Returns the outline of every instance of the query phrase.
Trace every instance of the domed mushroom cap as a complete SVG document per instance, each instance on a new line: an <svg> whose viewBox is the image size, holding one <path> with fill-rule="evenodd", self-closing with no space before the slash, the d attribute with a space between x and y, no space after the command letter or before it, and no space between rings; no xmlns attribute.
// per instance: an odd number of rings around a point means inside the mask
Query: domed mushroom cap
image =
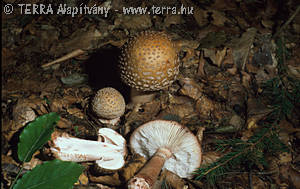
<svg viewBox="0 0 300 189"><path fill-rule="evenodd" d="M156 120L145 123L134 131L130 138L130 145L134 152L139 154L146 158L146 159L150 159L159 149L169 149L172 155L164 164L163 169L165 168L183 178L188 178L192 177L192 173L196 170L196 168L200 167L202 155L201 148L200 144L196 136L186 127L174 121L160 120Z"/></svg>
<svg viewBox="0 0 300 189"><path fill-rule="evenodd" d="M131 87L143 91L154 91L162 89L170 86L175 79L179 72L179 62L177 54L174 43L171 40L166 33L162 32L150 31L144 31L134 37L130 38L126 45L122 49L122 55L120 59L120 63L121 77L123 81Z"/></svg>
<svg viewBox="0 0 300 189"><path fill-rule="evenodd" d="M117 90L113 88L108 87L106 88L100 89L95 96L92 103L92 107L94 112L100 117L106 119L112 119L120 117L124 114L125 110L125 105L126 107L125 101L121 93L117 91Z"/></svg>

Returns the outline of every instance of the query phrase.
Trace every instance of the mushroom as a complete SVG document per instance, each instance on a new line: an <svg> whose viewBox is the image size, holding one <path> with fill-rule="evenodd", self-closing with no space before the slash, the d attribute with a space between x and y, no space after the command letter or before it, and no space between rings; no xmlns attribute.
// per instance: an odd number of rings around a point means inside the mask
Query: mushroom
<svg viewBox="0 0 300 189"><path fill-rule="evenodd" d="M86 161L95 161L98 166L104 169L111 170L116 170L122 168L125 163L124 159L127 154L126 146L126 142L124 138L119 134L115 131L109 128L101 128L98 132L98 141L94 141L81 139L70 136L66 133L62 133L54 132L51 136L50 149L56 158L65 161L83 162Z"/></svg>
<svg viewBox="0 0 300 189"><path fill-rule="evenodd" d="M128 181L128 188L151 188L156 180L160 172L164 168L176 174L182 178L191 178L193 172L201 165L201 146L195 135L186 127L174 121L160 120L156 120L145 123L134 131L130 138L130 145L133 152L139 154L147 159L151 158L141 170L132 178Z"/></svg>
<svg viewBox="0 0 300 189"><path fill-rule="evenodd" d="M120 61L120 65L121 79L132 88L131 96L133 103L142 103L151 101L154 96L153 92L149 94L149 91L156 91L167 88L169 86L175 81L179 71L179 61L174 43L173 43L168 35L164 32L152 31L144 31L129 39L127 43L123 46ZM142 97L136 97L137 95Z"/></svg>
<svg viewBox="0 0 300 189"><path fill-rule="evenodd" d="M100 89L95 96L92 102L92 108L93 110L99 117L100 122L105 123L103 124L115 125L120 121L120 117L124 114L125 110L125 105L126 107L125 101L121 93L115 89L110 87Z"/></svg>

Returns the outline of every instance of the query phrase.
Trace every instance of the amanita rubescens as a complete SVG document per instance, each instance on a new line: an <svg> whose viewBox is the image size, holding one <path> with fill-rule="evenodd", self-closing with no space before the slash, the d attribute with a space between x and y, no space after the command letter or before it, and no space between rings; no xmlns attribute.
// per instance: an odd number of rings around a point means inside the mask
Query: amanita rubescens
<svg viewBox="0 0 300 189"><path fill-rule="evenodd" d="M174 121L160 120L154 120L156 121L151 121L141 126L134 131L130 139L130 145L133 152L141 155L147 159L151 159L147 163L128 183L128 188L135 189L142 189L151 188L156 180L161 170L165 168L183 178L190 178L192 174L200 165L202 156L200 144L196 136L190 132L188 128Z"/></svg>
<svg viewBox="0 0 300 189"><path fill-rule="evenodd" d="M135 36L130 38L127 43L123 46L122 50L122 54L120 59L120 63L121 77L124 82L131 87L135 95L144 95L148 91L157 91L168 87L175 81L177 76L179 72L179 61L174 43L172 42L170 38L165 32L151 31L144 31Z"/></svg>
<svg viewBox="0 0 300 189"><path fill-rule="evenodd" d="M119 121L121 116L124 114L125 110L125 105L126 107L125 101L121 93L115 89L110 87L106 87L99 90L96 94L92 102L92 108L99 118L100 122L105 123L103 124L116 125Z"/></svg>
<svg viewBox="0 0 300 189"><path fill-rule="evenodd" d="M51 137L50 148L55 157L62 160L67 161L81 162L88 161L96 161L96 163L99 167L110 170L116 170L122 168L125 162L124 158L127 155L126 142L124 138L114 130L107 128L101 128L98 132L98 141L86 140L77 138L70 136L66 133L62 133L54 132Z"/></svg>

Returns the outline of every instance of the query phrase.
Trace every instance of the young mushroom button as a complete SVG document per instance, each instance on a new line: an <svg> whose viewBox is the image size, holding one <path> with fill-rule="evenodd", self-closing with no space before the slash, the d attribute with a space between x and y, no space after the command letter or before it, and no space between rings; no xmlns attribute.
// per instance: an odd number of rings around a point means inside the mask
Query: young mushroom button
<svg viewBox="0 0 300 189"><path fill-rule="evenodd" d="M103 123L114 125L119 121L120 117L124 114L125 110L125 105L126 107L125 101L121 93L116 90L116 89L109 87L102 89L98 91L94 98L92 102L92 106L93 110L97 115L100 119L99 120Z"/></svg>
<svg viewBox="0 0 300 189"><path fill-rule="evenodd" d="M137 153L150 160L148 162L128 183L128 188L134 189L151 188L156 180L161 170L165 168L183 178L191 178L194 171L200 166L201 160L201 147L196 136L191 133L186 127L174 121L160 120L154 120L156 121L151 121L141 126L134 131L130 139L130 145L132 150Z"/></svg>

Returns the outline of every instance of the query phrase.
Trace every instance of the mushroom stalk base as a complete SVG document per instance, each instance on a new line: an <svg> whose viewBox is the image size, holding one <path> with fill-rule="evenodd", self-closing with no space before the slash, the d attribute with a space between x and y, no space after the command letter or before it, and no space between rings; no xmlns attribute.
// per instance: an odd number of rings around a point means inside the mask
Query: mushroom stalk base
<svg viewBox="0 0 300 189"><path fill-rule="evenodd" d="M141 189L152 188L164 164L166 160L170 158L172 156L172 152L168 149L164 148L159 148L155 154L148 162L140 171L137 175L132 178L128 183L128 188L131 189Z"/></svg>

